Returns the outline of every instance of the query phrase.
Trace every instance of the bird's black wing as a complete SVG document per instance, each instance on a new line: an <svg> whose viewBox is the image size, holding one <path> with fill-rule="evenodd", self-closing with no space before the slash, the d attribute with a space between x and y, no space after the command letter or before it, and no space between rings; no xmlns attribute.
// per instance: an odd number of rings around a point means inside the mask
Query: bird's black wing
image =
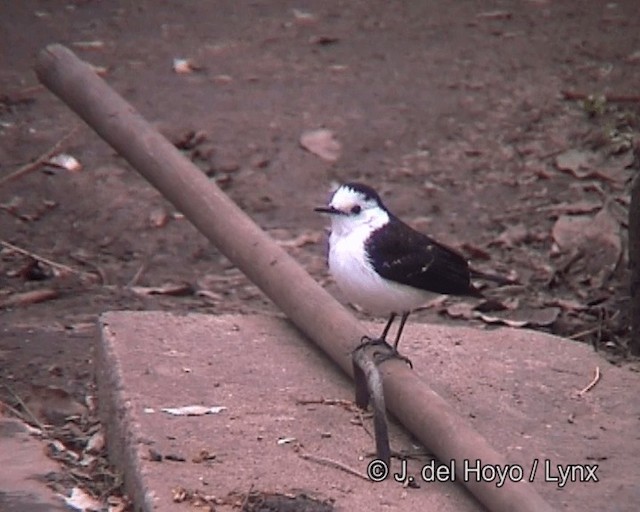
<svg viewBox="0 0 640 512"><path fill-rule="evenodd" d="M456 295L483 296L471 283L469 266L466 259L459 253L415 230L393 216L390 222L379 229L367 241L366 248L374 268L381 276L389 280L431 292Z"/></svg>

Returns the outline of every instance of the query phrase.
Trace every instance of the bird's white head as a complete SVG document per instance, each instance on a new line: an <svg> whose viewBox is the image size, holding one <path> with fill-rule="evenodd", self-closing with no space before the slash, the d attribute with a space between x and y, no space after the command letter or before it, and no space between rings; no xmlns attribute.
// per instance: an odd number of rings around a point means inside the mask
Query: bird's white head
<svg viewBox="0 0 640 512"><path fill-rule="evenodd" d="M379 228L389 222L390 217L378 194L369 186L358 183L347 183L340 186L333 194L327 206L315 208L316 212L330 214L332 223L332 232L341 236L345 236L356 230L365 229L372 231Z"/></svg>

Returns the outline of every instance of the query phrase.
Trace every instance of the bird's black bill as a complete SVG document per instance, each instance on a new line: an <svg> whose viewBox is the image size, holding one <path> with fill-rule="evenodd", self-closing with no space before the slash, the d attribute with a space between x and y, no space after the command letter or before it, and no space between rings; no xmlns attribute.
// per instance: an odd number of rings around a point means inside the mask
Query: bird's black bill
<svg viewBox="0 0 640 512"><path fill-rule="evenodd" d="M318 207L314 208L314 211L321 213L330 214L343 214L343 212L331 206L321 206L323 207Z"/></svg>

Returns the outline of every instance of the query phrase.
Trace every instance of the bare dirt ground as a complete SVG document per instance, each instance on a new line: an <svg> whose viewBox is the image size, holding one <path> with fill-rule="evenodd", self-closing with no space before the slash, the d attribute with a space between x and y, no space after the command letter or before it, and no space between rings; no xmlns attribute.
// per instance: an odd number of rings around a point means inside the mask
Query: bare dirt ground
<svg viewBox="0 0 640 512"><path fill-rule="evenodd" d="M37 84L32 68L36 53L48 43L61 42L100 69L107 81L174 142L262 226L282 242L313 276L333 289L325 269L322 238L324 223L311 210L326 199L331 182L362 180L377 188L397 215L465 253L479 267L512 274L524 285L493 294L507 310L480 312L456 301L436 302L413 320L484 324L497 318L593 343L614 364L625 364L628 337L626 236L629 182L634 171L633 145L639 130L640 6L636 0L582 4L540 0L517 2L466 0L454 2L306 2L48 1L24 0L0 5L0 275L0 399L29 420L57 424L57 433L81 453L100 426L93 419L93 341L97 314L112 309L153 309L223 313L275 312L269 301L62 103ZM320 128L330 129L342 147L334 163L300 147L301 133ZM72 155L83 165L79 172L42 164L12 180L4 179L61 142L54 152ZM86 476L96 493L110 494L120 482L100 460ZM62 492L83 478L69 473L51 481ZM69 426L68 413L85 418ZM186 59L181 73L174 59Z"/></svg>

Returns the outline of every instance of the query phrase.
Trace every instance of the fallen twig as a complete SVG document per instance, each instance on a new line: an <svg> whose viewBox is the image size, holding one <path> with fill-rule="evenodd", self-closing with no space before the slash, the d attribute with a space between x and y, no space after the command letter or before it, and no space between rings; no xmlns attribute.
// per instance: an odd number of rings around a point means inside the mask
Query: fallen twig
<svg viewBox="0 0 640 512"><path fill-rule="evenodd" d="M358 409L355 405L353 401L345 399L340 399L321 398L317 399L297 399L297 405L307 405L314 404L321 405L340 406L349 411L352 411Z"/></svg>
<svg viewBox="0 0 640 512"><path fill-rule="evenodd" d="M365 432L370 438L375 440L375 436L374 435L369 429L366 424L364 410L359 408L356 412L358 415L358 420L360 423L360 425ZM371 418L373 414L369 412L368 418ZM376 452L376 458L378 454Z"/></svg>
<svg viewBox="0 0 640 512"><path fill-rule="evenodd" d="M64 145L77 131L79 127L77 126L72 129L45 152L38 157L33 161L23 166L1 179L0 180L0 187L31 172L36 170L48 160L60 151Z"/></svg>
<svg viewBox="0 0 640 512"><path fill-rule="evenodd" d="M33 97L34 93L38 93L45 90L44 86L40 84L29 86L21 90L12 91L7 94L2 95L1 98L3 103L8 103L11 105L19 103L35 101Z"/></svg>
<svg viewBox="0 0 640 512"><path fill-rule="evenodd" d="M596 326L573 334L568 337L568 339L574 340L579 339L585 336L595 333L599 331L599 326Z"/></svg>
<svg viewBox="0 0 640 512"><path fill-rule="evenodd" d="M254 486L253 482L250 486L248 491L244 497L242 503L240 507L240 511L243 512L245 511L245 508L248 503L249 498L254 487Z"/></svg>
<svg viewBox="0 0 640 512"><path fill-rule="evenodd" d="M369 477L366 474L352 468L341 462L328 458L317 456L310 454L302 453L298 453L299 457L306 460L337 469L341 470L352 475L368 481L370 481Z"/></svg>
<svg viewBox="0 0 640 512"><path fill-rule="evenodd" d="M9 249L32 258L36 260L63 271L74 274L94 277L94 273L87 272L73 268L64 264L58 263L30 251L21 248L10 243L0 239L0 244Z"/></svg>
<svg viewBox="0 0 640 512"><path fill-rule="evenodd" d="M21 412L17 409L5 402L1 400L0 401L0 409L5 409L12 413L13 415L23 422L28 424L28 418Z"/></svg>
<svg viewBox="0 0 640 512"><path fill-rule="evenodd" d="M145 271L146 271L148 266L148 262L143 262L129 282L128 282L126 286L127 288L131 288L137 285Z"/></svg>
<svg viewBox="0 0 640 512"><path fill-rule="evenodd" d="M601 375L599 366L596 366L595 371L594 377L590 383L585 387L576 394L581 397L595 387L596 384L600 381Z"/></svg>
<svg viewBox="0 0 640 512"><path fill-rule="evenodd" d="M89 260L77 254L71 253L69 256L76 261L83 264L91 267L94 269L95 273L100 279L100 284L105 286L109 284L108 280L107 275L103 268ZM91 273L88 274L92 275Z"/></svg>
<svg viewBox="0 0 640 512"><path fill-rule="evenodd" d="M9 308L19 306L25 306L50 300L58 297L59 295L58 291L50 288L44 288L40 289L32 290L26 292L16 293L0 300L0 308Z"/></svg>
<svg viewBox="0 0 640 512"><path fill-rule="evenodd" d="M33 414L26 404L18 394L13 391L9 386L6 385L4 386L7 390L14 398L22 408L29 418L42 432L46 432L45 426L41 423L39 419Z"/></svg>

